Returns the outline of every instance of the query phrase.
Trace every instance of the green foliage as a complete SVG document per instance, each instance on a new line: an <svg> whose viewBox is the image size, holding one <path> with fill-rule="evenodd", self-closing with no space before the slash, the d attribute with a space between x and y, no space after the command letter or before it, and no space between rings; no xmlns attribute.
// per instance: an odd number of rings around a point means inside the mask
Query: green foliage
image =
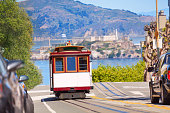
<svg viewBox="0 0 170 113"><path fill-rule="evenodd" d="M26 82L26 84L29 89L41 83L42 79L42 77L38 70L30 60L30 52L32 45L32 36L33 30L32 25L28 16L26 12L21 8L19 8L18 3L14 0L2 0L4 1L0 1L0 46L4 48L5 50L5 52L3 54L4 57L10 60L23 60L25 63L25 67L22 69L17 71L17 75L26 75L29 77L29 81Z"/></svg>
<svg viewBox="0 0 170 113"><path fill-rule="evenodd" d="M88 49L90 49L91 45L92 44L96 42L96 41L91 42L87 41L84 40L82 43L76 45L83 46L84 46Z"/></svg>
<svg viewBox="0 0 170 113"><path fill-rule="evenodd" d="M164 42L168 42L168 38L166 37L164 37Z"/></svg>
<svg viewBox="0 0 170 113"><path fill-rule="evenodd" d="M92 77L94 83L95 82L142 82L144 77L144 75L145 63L143 61L139 61L136 65L130 66L132 67L128 66L124 67L118 66L115 67L115 66L112 67L108 65L106 66L100 64L97 69L93 69L92 71L93 79Z"/></svg>
<svg viewBox="0 0 170 113"><path fill-rule="evenodd" d="M106 49L104 48L100 48L95 51L100 52L101 52Z"/></svg>
<svg viewBox="0 0 170 113"><path fill-rule="evenodd" d="M128 58L131 58L131 55L128 55Z"/></svg>
<svg viewBox="0 0 170 113"><path fill-rule="evenodd" d="M38 69L34 64L33 62L30 62L28 63L24 66L25 67L17 71L17 74L20 75L25 75L29 76L29 80L24 82L26 85L28 89L32 89L33 88L37 85L41 83L42 79L42 75L41 74L38 70Z"/></svg>
<svg viewBox="0 0 170 113"><path fill-rule="evenodd" d="M100 54L104 55L105 54L102 50L100 53Z"/></svg>
<svg viewBox="0 0 170 113"><path fill-rule="evenodd" d="M135 50L136 53L140 54L141 52L141 50Z"/></svg>
<svg viewBox="0 0 170 113"><path fill-rule="evenodd" d="M115 57L115 55L113 51L110 55L109 53L109 58L111 58Z"/></svg>
<svg viewBox="0 0 170 113"><path fill-rule="evenodd" d="M104 43L104 47L107 48L109 47L109 43Z"/></svg>
<svg viewBox="0 0 170 113"><path fill-rule="evenodd" d="M162 32L165 32L166 31L166 27L162 29Z"/></svg>
<svg viewBox="0 0 170 113"><path fill-rule="evenodd" d="M116 55L118 57L120 57L121 53L120 49Z"/></svg>

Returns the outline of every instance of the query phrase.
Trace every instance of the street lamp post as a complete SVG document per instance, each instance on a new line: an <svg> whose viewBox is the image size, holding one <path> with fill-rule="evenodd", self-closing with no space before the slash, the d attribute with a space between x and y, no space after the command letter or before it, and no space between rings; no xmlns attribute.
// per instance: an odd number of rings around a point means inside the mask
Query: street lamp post
<svg viewBox="0 0 170 113"><path fill-rule="evenodd" d="M168 0L169 12L169 23L170 21L170 0Z"/></svg>

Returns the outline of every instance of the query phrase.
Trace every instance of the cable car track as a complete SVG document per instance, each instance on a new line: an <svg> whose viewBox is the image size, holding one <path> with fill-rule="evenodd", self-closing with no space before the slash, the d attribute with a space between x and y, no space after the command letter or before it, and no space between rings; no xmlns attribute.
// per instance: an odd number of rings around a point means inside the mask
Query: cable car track
<svg viewBox="0 0 170 113"><path fill-rule="evenodd" d="M82 100L84 101L80 100L74 100L76 101L84 103L89 104L93 103L102 104L102 106L107 106L108 107L109 105L109 109L111 107L123 109L123 111L129 110L130 111L144 113L149 113L144 111L132 109L127 107L124 107L112 104L102 102L94 100L95 99L91 99L90 102L86 102L89 100Z"/></svg>
<svg viewBox="0 0 170 113"><path fill-rule="evenodd" d="M80 100L77 99L73 100L65 100L62 102L68 103L73 105L87 110L95 113L101 113L103 112L98 109L92 108L94 109L90 108L91 107L94 106L94 107L101 108L104 110L106 110L114 112L123 113L134 112L138 113L136 112L141 113L149 113L146 111L138 110L129 108L127 107L123 107L116 105L111 104L97 101L92 99L88 99ZM86 106L91 106L89 107L85 107Z"/></svg>
<svg viewBox="0 0 170 113"><path fill-rule="evenodd" d="M99 104L100 102L100 104L112 107L120 108L121 109L129 110L135 112L133 111L143 113L147 113L147 112L139 110L137 110L129 108L116 105L102 102L101 101L97 101L93 99L91 99L90 102L91 104L91 102L98 103ZM74 100L76 101L86 103L90 103L88 102L86 102L86 99L85 101L79 100Z"/></svg>
<svg viewBox="0 0 170 113"><path fill-rule="evenodd" d="M95 110L91 109L87 107L82 106L73 102L68 101L70 100L65 100L62 102L68 103L73 105L87 110L95 113L102 113L100 112L99 112Z"/></svg>

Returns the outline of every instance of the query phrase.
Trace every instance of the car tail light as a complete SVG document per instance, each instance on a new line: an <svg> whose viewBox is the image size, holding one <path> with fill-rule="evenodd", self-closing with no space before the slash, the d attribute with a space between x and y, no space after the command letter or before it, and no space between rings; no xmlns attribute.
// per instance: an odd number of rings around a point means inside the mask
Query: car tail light
<svg viewBox="0 0 170 113"><path fill-rule="evenodd" d="M170 79L170 70L168 70L168 72L167 77L169 81Z"/></svg>
<svg viewBox="0 0 170 113"><path fill-rule="evenodd" d="M26 85L22 84L23 89L26 87L24 86Z"/></svg>
<svg viewBox="0 0 170 113"><path fill-rule="evenodd" d="M0 80L0 92L3 92L2 82Z"/></svg>

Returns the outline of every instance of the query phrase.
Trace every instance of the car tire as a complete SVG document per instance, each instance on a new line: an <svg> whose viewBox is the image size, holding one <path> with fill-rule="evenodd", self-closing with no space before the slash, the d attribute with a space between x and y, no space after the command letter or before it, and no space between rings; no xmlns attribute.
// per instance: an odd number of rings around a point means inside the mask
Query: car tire
<svg viewBox="0 0 170 113"><path fill-rule="evenodd" d="M34 105L32 100L29 94L28 95L26 99L25 106L25 113L34 113Z"/></svg>
<svg viewBox="0 0 170 113"><path fill-rule="evenodd" d="M154 104L159 103L159 97L153 97L154 92L152 86L150 86L150 95L151 103Z"/></svg>
<svg viewBox="0 0 170 113"><path fill-rule="evenodd" d="M164 86L165 85L161 85L161 98L162 104L166 105L169 104L170 104L170 98L167 97L167 92ZM165 96L166 96L166 97L165 98Z"/></svg>

